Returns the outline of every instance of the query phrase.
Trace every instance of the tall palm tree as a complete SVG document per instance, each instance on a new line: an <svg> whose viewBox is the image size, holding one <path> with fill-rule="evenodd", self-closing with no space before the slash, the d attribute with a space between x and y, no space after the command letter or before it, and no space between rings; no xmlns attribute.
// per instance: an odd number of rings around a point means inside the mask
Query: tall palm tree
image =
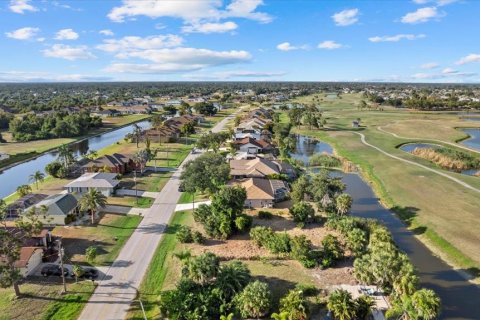
<svg viewBox="0 0 480 320"><path fill-rule="evenodd" d="M218 274L216 284L226 296L224 298L228 300L236 294L242 291L246 285L250 282L251 277L250 272L247 266L243 263L239 261L232 261L232 262L222 265Z"/></svg>
<svg viewBox="0 0 480 320"><path fill-rule="evenodd" d="M39 189L38 184L38 183L43 181L45 177L45 174L38 170L33 174L31 174L29 178L30 182L34 182L36 185L37 190Z"/></svg>
<svg viewBox="0 0 480 320"><path fill-rule="evenodd" d="M142 128L137 124L135 124L137 123L133 124L133 135L135 136L136 140L136 146L138 149L139 145L139 142L140 136L142 132Z"/></svg>
<svg viewBox="0 0 480 320"><path fill-rule="evenodd" d="M329 311L331 311L335 319L340 320L353 320L355 317L356 309L356 305L354 300L349 292L345 290L340 289L332 292L328 298L327 307Z"/></svg>
<svg viewBox="0 0 480 320"><path fill-rule="evenodd" d="M92 224L94 224L95 218L95 214L97 210L99 207L103 208L105 207L107 203L107 199L105 195L104 195L99 191L95 189L89 189L89 191L83 195L79 202L80 204L80 208L81 210L90 211L91 214Z"/></svg>
<svg viewBox="0 0 480 320"><path fill-rule="evenodd" d="M70 163L72 162L74 158L72 150L67 145L63 144L65 145L61 145L58 149L58 156L65 168L68 168Z"/></svg>

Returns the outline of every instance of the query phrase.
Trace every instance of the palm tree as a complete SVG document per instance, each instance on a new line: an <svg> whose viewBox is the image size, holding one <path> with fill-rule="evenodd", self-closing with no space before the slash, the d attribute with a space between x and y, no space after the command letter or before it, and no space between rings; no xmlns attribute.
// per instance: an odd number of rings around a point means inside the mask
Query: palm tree
<svg viewBox="0 0 480 320"><path fill-rule="evenodd" d="M136 140L136 146L138 149L139 145L139 142L140 136L142 132L142 128L137 124L135 124L137 123L133 124L133 135L135 136Z"/></svg>
<svg viewBox="0 0 480 320"><path fill-rule="evenodd" d="M32 191L31 187L28 185L19 185L16 190L20 197L22 197L28 194Z"/></svg>
<svg viewBox="0 0 480 320"><path fill-rule="evenodd" d="M38 184L38 183L43 181L45 177L45 174L38 170L33 174L31 174L29 178L30 182L34 182L36 185L37 190L39 189Z"/></svg>
<svg viewBox="0 0 480 320"><path fill-rule="evenodd" d="M87 159L92 160L96 158L97 158L98 154L96 150L90 150L84 157Z"/></svg>
<svg viewBox="0 0 480 320"><path fill-rule="evenodd" d="M80 204L80 209L86 211L90 211L91 214L92 224L94 224L95 218L95 214L97 210L98 207L104 208L107 204L107 200L106 196L102 194L102 193L95 189L89 189L89 191L83 195L79 202Z"/></svg>
<svg viewBox="0 0 480 320"><path fill-rule="evenodd" d="M232 262L222 265L218 274L216 282L218 288L220 288L222 293L225 293L225 299L228 300L236 294L242 291L246 285L250 282L251 277L250 272L247 266L243 263L239 261L232 261Z"/></svg>
<svg viewBox="0 0 480 320"><path fill-rule="evenodd" d="M72 272L75 277L75 281L78 282L78 278L82 276L84 273L84 269L78 265L74 264L72 268Z"/></svg>
<svg viewBox="0 0 480 320"><path fill-rule="evenodd" d="M68 168L70 163L73 162L74 158L72 150L67 146L69 145L61 145L58 149L58 156L61 161L62 162L65 169L67 169Z"/></svg>
<svg viewBox="0 0 480 320"><path fill-rule="evenodd" d="M422 289L415 292L412 297L412 303L413 307L417 314L417 317L421 319L428 320L436 319L439 314L441 302L439 297L435 293L433 290L427 289Z"/></svg>
<svg viewBox="0 0 480 320"><path fill-rule="evenodd" d="M271 319L278 320L289 320L290 313L289 315L289 313L284 311L285 312L277 313L273 313L272 312Z"/></svg>
<svg viewBox="0 0 480 320"><path fill-rule="evenodd" d="M332 312L335 319L342 320L352 320L355 318L356 310L356 306L355 302L352 298L351 294L345 290L340 289L333 291L330 295L328 299L327 306L328 310Z"/></svg>
<svg viewBox="0 0 480 320"><path fill-rule="evenodd" d="M345 193L340 195L336 198L336 201L337 213L342 216L346 214L350 209L352 205L353 200L351 196L348 194Z"/></svg>

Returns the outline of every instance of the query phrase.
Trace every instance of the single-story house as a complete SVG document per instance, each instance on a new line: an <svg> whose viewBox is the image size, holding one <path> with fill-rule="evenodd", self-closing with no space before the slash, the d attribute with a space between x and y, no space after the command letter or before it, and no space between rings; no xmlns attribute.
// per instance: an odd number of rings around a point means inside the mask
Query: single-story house
<svg viewBox="0 0 480 320"><path fill-rule="evenodd" d="M65 225L67 216L76 216L79 212L79 204L77 199L74 195L67 193L63 193L50 196L43 200L38 203L34 206L38 215L39 219L43 224L50 225ZM43 216L41 209L43 207L47 208L47 212Z"/></svg>
<svg viewBox="0 0 480 320"><path fill-rule="evenodd" d="M25 277L29 275L41 264L44 259L48 249L50 247L53 245L53 239L50 232L46 229L42 229L40 233L31 237L23 239L18 260L15 262L15 266L19 269L21 275ZM8 228L7 232L18 232L18 237L22 237L22 233L19 229L13 228ZM0 263L4 263L6 262L4 257L0 256Z"/></svg>
<svg viewBox="0 0 480 320"><path fill-rule="evenodd" d="M77 193L82 194L87 192L91 189L95 189L99 191L106 196L110 196L114 194L117 187L120 182L117 178L117 173L86 173L81 176L75 180L69 183L65 187L69 193Z"/></svg>
<svg viewBox="0 0 480 320"><path fill-rule="evenodd" d="M275 203L285 199L289 191L287 183L281 180L256 178L246 178L248 179L234 181L230 184L236 184L245 188L247 193L247 198L245 202L245 206L251 208L260 208L273 207Z"/></svg>
<svg viewBox="0 0 480 320"><path fill-rule="evenodd" d="M233 179L252 178L266 178L273 175L284 174L290 178L294 178L296 176L296 172L294 168L288 163L276 160L269 160L257 157L257 158L250 160L232 160L229 162L231 171L229 172Z"/></svg>
<svg viewBox="0 0 480 320"><path fill-rule="evenodd" d="M259 140L249 137L247 137L242 139L233 141L233 146L234 144L235 149L241 152L245 152L250 154L267 153L271 153L275 151L275 147L270 143L264 140L259 139Z"/></svg>
<svg viewBox="0 0 480 320"><path fill-rule="evenodd" d="M105 155L94 160L89 161L87 164L82 166L83 172L97 172L101 169L108 169L109 172L114 173L123 174L131 171L135 166L134 162L131 155L115 153L111 155Z"/></svg>
<svg viewBox="0 0 480 320"><path fill-rule="evenodd" d="M144 140L147 136L152 142L161 143L172 142L177 140L180 136L180 130L176 128L166 126L162 126L160 127L148 129L143 132L143 136Z"/></svg>
<svg viewBox="0 0 480 320"><path fill-rule="evenodd" d="M48 195L42 194L30 193L18 199L6 207L6 217L9 218L14 218L18 217L21 213L30 207L48 197L46 196Z"/></svg>

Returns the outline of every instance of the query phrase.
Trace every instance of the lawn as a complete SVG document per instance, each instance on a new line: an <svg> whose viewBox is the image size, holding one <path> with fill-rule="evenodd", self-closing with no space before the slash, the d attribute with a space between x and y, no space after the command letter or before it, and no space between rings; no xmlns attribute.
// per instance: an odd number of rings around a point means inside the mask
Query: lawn
<svg viewBox="0 0 480 320"><path fill-rule="evenodd" d="M61 295L62 286L60 278L52 277L47 278L39 277L29 277L19 288L24 295L21 299L13 299L14 295L12 288L0 289L0 320L21 319L34 319L51 320L76 319L95 288L90 281L82 281L75 283L73 279L67 279L67 286L68 294ZM126 216L107 213L103 215L99 222L93 226L65 227L57 227L53 230L53 234L62 237L62 242L65 248L65 254L66 262L73 263L85 264L84 254L87 247L94 245L98 247L98 256L94 265L107 265L112 263L125 243L141 220L140 216Z"/></svg>
<svg viewBox="0 0 480 320"><path fill-rule="evenodd" d="M139 196L138 198L134 196L112 196L114 197L109 197L108 196L107 201L109 205L115 205L132 207L143 208L149 208L152 206L154 199L149 197L145 197Z"/></svg>
<svg viewBox="0 0 480 320"><path fill-rule="evenodd" d="M137 175L137 181L136 185L138 190L154 192L158 192L161 191L172 175L174 173L171 171L166 171L156 172L148 171L141 175ZM133 174L124 175L121 180L121 186L124 188L133 190L135 188L135 184L133 180Z"/></svg>
<svg viewBox="0 0 480 320"><path fill-rule="evenodd" d="M55 178L51 176L47 176L43 181L38 183L38 190L34 183L30 184L33 193L41 193L49 195L58 193L62 191L64 186L72 180L65 179L61 179ZM20 197L16 192L4 198L7 204L16 200Z"/></svg>
<svg viewBox="0 0 480 320"><path fill-rule="evenodd" d="M85 250L90 246L96 246L98 256L93 264L103 266L111 264L117 256L120 250L133 232L140 222L142 218L139 216L104 213L101 218L95 225L75 226L57 226L53 231L53 235L62 237L62 242L65 248L65 255L68 262L75 263L85 263Z"/></svg>
<svg viewBox="0 0 480 320"><path fill-rule="evenodd" d="M178 202L179 204L183 204L192 203L192 199L193 197L191 193L187 192L183 192L180 197L179 201ZM209 196L206 194L204 194L197 192L195 194L195 202L204 201L209 199Z"/></svg>
<svg viewBox="0 0 480 320"><path fill-rule="evenodd" d="M461 268L471 268L480 266L480 237L478 230L480 199L477 192L465 188L450 180L426 170L386 156L374 149L362 144L359 136L350 132L352 119L361 118L361 131L366 137L367 142L395 155L446 173L480 189L480 179L443 170L426 160L421 159L396 148L399 144L427 139L438 139L449 142L454 142L465 135L454 128L461 125L466 126L465 122L460 122L457 115L421 112L411 112L407 110L387 108L383 111L358 111L355 103L361 97L354 95L343 95L343 99L336 100L330 103L325 101L321 103L329 130L321 130L311 131L295 128L295 132L302 133L319 138L333 145L337 153L349 159L361 167L363 176L371 183L375 191L385 205L395 210L413 228L426 230L418 236L435 252L454 265ZM379 127L411 139L397 138L378 129ZM308 97L302 97L302 102L309 102Z"/></svg>

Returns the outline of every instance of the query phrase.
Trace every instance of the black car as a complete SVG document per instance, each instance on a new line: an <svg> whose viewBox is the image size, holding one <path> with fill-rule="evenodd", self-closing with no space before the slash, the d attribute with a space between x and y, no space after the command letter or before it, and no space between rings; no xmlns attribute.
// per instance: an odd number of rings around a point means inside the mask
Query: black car
<svg viewBox="0 0 480 320"><path fill-rule="evenodd" d="M178 188L178 191L181 192L185 192L185 186L181 183Z"/></svg>
<svg viewBox="0 0 480 320"><path fill-rule="evenodd" d="M44 266L41 270L41 274L46 277L51 276L61 276L62 274L61 267L57 265L46 265L48 266ZM67 269L65 268L63 268L63 274L67 277L69 273Z"/></svg>
<svg viewBox="0 0 480 320"><path fill-rule="evenodd" d="M92 280L96 279L98 276L99 275L98 270L97 270L93 268L83 267L83 271L84 271L81 277L80 278Z"/></svg>

